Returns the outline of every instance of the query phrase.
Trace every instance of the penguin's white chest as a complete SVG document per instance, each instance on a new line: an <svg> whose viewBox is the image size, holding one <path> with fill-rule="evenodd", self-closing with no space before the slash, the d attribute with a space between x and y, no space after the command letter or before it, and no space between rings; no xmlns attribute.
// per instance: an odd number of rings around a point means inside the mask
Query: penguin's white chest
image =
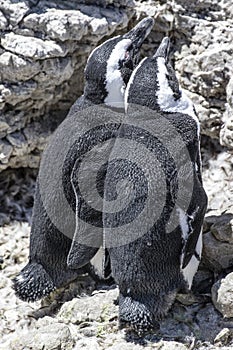
<svg viewBox="0 0 233 350"><path fill-rule="evenodd" d="M108 95L107 96L104 101L106 105L113 107L122 108L124 108L124 100L125 86L123 80L119 71L115 71L114 73L113 71L111 75L110 72L107 76L106 83L106 87Z"/></svg>

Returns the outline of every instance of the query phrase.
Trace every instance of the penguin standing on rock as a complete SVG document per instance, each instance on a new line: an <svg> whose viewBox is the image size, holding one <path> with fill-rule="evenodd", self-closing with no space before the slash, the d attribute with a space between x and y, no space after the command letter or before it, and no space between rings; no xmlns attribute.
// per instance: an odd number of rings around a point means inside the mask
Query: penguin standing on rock
<svg viewBox="0 0 233 350"><path fill-rule="evenodd" d="M143 59L135 69L127 85L125 96L127 115L120 129L110 157L105 180L105 197L115 201L120 193L124 195L126 204L124 210L116 212L114 217L104 216L105 237L111 261L112 275L119 287L120 292L119 305L120 324L131 328L140 333L157 328L160 319L166 314L173 302L177 291L182 288L191 288L193 278L200 262L202 247L202 226L207 204L207 197L202 185L200 151L200 127L193 104L180 88L175 73L168 60L169 50L169 38L165 37L153 57Z"/></svg>
<svg viewBox="0 0 233 350"><path fill-rule="evenodd" d="M30 247L29 262L13 280L13 287L17 296L21 299L27 301L35 301L44 297L54 290L67 284L73 280L81 273L89 271L89 263L81 269L75 268L71 258L68 267L67 258L70 251L74 251L80 247L72 245L72 239L77 225L75 221L76 199L71 180L72 171L75 164L78 149L69 144L71 138L76 136L73 131L78 124L78 129L82 131L82 124L79 120L79 111L83 111L89 107L100 104L121 109L124 104L124 91L131 74L137 63L141 45L153 26L153 20L149 17L140 22L131 30L127 33L110 39L94 49L88 59L85 70L85 83L84 94L72 107L67 117L54 133L44 153L42 158L35 190L34 203L30 241ZM64 192L67 205L64 205ZM64 191L59 191L62 186ZM84 254L89 254L87 249ZM66 148L70 145L71 150ZM81 148L85 147L82 143ZM70 212L68 207L72 208Z"/></svg>

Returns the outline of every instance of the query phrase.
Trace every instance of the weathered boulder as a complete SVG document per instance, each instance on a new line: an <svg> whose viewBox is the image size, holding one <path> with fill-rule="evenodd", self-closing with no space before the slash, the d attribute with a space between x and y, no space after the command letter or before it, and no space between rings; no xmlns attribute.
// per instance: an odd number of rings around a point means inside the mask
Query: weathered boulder
<svg viewBox="0 0 233 350"><path fill-rule="evenodd" d="M125 1L32 1L12 1L8 0L0 3L1 19L0 26L1 32L0 68L0 171L9 167L27 167L38 168L40 159L39 155L44 148L49 136L65 116L69 108L76 98L82 94L83 86L83 69L88 56L92 50L100 41L103 37L112 35L115 31L125 28L135 11L131 0Z"/></svg>
<svg viewBox="0 0 233 350"><path fill-rule="evenodd" d="M203 261L205 265L211 270L217 272L230 268L233 268L233 214L231 210L229 212L223 213L219 216L206 216L206 228L204 228L208 231L204 233L203 238Z"/></svg>

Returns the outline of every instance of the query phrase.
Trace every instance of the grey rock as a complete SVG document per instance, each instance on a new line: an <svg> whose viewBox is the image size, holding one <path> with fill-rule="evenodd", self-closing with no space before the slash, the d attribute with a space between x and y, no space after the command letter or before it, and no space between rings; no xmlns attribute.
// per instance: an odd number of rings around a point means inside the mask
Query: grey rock
<svg viewBox="0 0 233 350"><path fill-rule="evenodd" d="M30 9L28 1L17 1L5 0L0 2L0 9L3 13L9 24L7 25L11 28L8 29L10 29L15 26L20 22Z"/></svg>
<svg viewBox="0 0 233 350"><path fill-rule="evenodd" d="M0 134L5 134L8 129L9 129L9 125L4 121L1 121L0 119Z"/></svg>
<svg viewBox="0 0 233 350"><path fill-rule="evenodd" d="M8 163L8 161L13 151L13 147L7 142L2 140L0 140L0 163L4 164Z"/></svg>
<svg viewBox="0 0 233 350"><path fill-rule="evenodd" d="M227 242L222 242L216 239L212 233L208 232L204 234L203 239L203 259L205 266L214 271L219 272L222 270L229 268L233 266L233 244L231 244Z"/></svg>
<svg viewBox="0 0 233 350"><path fill-rule="evenodd" d="M56 322L52 322L47 325L43 325L37 324L37 328L22 335L18 334L11 343L11 350L22 349L27 349L42 350L40 349L49 350L69 350L73 348L73 341L68 326Z"/></svg>
<svg viewBox="0 0 233 350"><path fill-rule="evenodd" d="M218 217L218 221L211 226L211 231L217 240L224 242L227 242L233 245L233 213L229 213L227 214L222 214L222 215L219 219Z"/></svg>
<svg viewBox="0 0 233 350"><path fill-rule="evenodd" d="M148 346L146 348L158 350L187 350L188 348L184 345L181 343L180 343L173 341L164 341L162 340L158 342L153 344L154 343L148 344ZM120 350L118 349L125 350L143 350L145 347L143 345L128 343L128 344L124 342L119 342L119 343L109 347L108 349L111 350Z"/></svg>
<svg viewBox="0 0 233 350"><path fill-rule="evenodd" d="M216 308L225 318L229 318L233 317L233 273L229 273L226 277L219 281L218 281L213 285L212 290L212 299L214 304Z"/></svg>
<svg viewBox="0 0 233 350"><path fill-rule="evenodd" d="M4 35L1 40L1 44L6 51L9 51L17 55L21 55L26 58L37 60L42 60L47 58L60 57L64 57L67 53L66 49L60 45L56 44L54 41L48 40L42 40L38 38L18 35L12 32Z"/></svg>
<svg viewBox="0 0 233 350"><path fill-rule="evenodd" d="M233 149L233 96L233 77L232 77L229 82L227 86L226 92L227 94L227 103L225 112L223 115L223 127L220 132L220 141L222 145L226 146L230 149Z"/></svg>
<svg viewBox="0 0 233 350"><path fill-rule="evenodd" d="M79 349L88 350L100 350L101 348L97 341L98 340L92 339L88 339L82 338L84 339L78 340L75 344L75 348L74 346L73 350L81 350Z"/></svg>
<svg viewBox="0 0 233 350"><path fill-rule="evenodd" d="M206 294L210 293L212 285L213 285L214 277L214 273L208 269L209 268L204 266L203 267L204 263L202 260L200 266L194 277L192 289L195 293L202 294Z"/></svg>
<svg viewBox="0 0 233 350"><path fill-rule="evenodd" d="M220 129L223 123L222 116L225 109L226 97L226 88L230 75L228 67L230 63L233 47L228 43L232 33L227 32L222 41L217 40L218 35L224 30L223 25L219 23L212 24L205 20L199 20L184 16L180 16L178 24L181 28L193 28L192 39L193 43L190 44L189 49L184 45L181 50L181 52L177 57L178 61L177 66L183 86L187 91L190 96L196 103L197 110L201 123L202 133L214 138L219 138Z"/></svg>
<svg viewBox="0 0 233 350"><path fill-rule="evenodd" d="M68 302L63 294L62 298L56 297L58 304L65 302L59 312L54 314L54 310L50 315L39 319L32 318L32 311L36 312L42 308L39 302L28 304L16 298L11 287L11 279L25 264L28 253L28 237L31 227L25 223L21 224L15 222L0 228L0 256L4 256L0 293L1 306L0 315L1 319L0 326L0 333L1 339L0 350L63 349L83 349L87 350L114 349L141 350L145 349L170 350L177 349L228 350L232 349L232 334L227 338L219 333L226 327L231 331L232 325L230 319L226 322L210 302L202 298L194 299L192 305L184 305L176 301L165 320L161 324L160 331L139 339L132 335L127 335L124 330L119 330L117 322L118 307L112 303L118 294L118 289L99 290L91 295L81 296L82 289L71 287L76 293L76 298ZM220 339L226 346L220 347ZM13 187L12 192L17 193L17 188ZM75 314L76 310L79 314L77 318ZM6 180L10 177L8 173Z"/></svg>
<svg viewBox="0 0 233 350"><path fill-rule="evenodd" d="M40 72L41 68L40 62L39 61L35 61L29 60L25 58L17 56L17 55L10 52L4 51L0 56L0 66L1 70L0 71L1 79L4 81L17 82L21 80L26 81L32 78L37 74Z"/></svg>
<svg viewBox="0 0 233 350"><path fill-rule="evenodd" d="M197 313L195 318L198 328L197 328L195 333L199 340L200 339L205 340L212 343L224 326L222 324L222 320L221 316L215 309L212 303L207 303L205 306L200 308Z"/></svg>
<svg viewBox="0 0 233 350"><path fill-rule="evenodd" d="M208 198L208 209L207 216L217 216L216 221L221 218L224 213L233 213L232 186L233 186L232 169L233 159L232 155L228 152L224 151L214 155L208 154L208 150L207 153L208 160L206 162L204 153L203 162L204 166L203 173L203 180L204 186L207 192Z"/></svg>
<svg viewBox="0 0 233 350"><path fill-rule="evenodd" d="M173 341L170 342L166 341L161 341L153 347L154 349L171 350L186 350L187 348L188 347L183 344Z"/></svg>
<svg viewBox="0 0 233 350"><path fill-rule="evenodd" d="M89 297L76 298L70 301L65 303L61 308L57 316L58 320L59 320L65 323L70 322L76 324L80 324L84 322L98 321L101 322L105 321L105 322L111 318L117 317L118 313L118 309L116 305L112 302L117 298L118 294L118 289L114 289L107 292L100 292Z"/></svg>
<svg viewBox="0 0 233 350"><path fill-rule="evenodd" d="M214 343L220 345L227 344L231 335L231 332L229 328L223 328L217 335L214 340Z"/></svg>
<svg viewBox="0 0 233 350"><path fill-rule="evenodd" d="M4 16L3 12L1 10L0 13L0 28L1 30L5 30L7 27L7 20Z"/></svg>

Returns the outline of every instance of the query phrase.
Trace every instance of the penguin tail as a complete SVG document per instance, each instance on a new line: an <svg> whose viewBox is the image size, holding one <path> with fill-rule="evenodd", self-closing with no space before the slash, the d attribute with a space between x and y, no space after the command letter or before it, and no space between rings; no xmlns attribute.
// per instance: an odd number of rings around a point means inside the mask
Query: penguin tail
<svg viewBox="0 0 233 350"><path fill-rule="evenodd" d="M12 280L13 284L12 288L13 288L17 297L24 301L31 302L36 301L45 297L57 288L56 287L48 273L45 270L42 265L35 262L31 263L28 263L14 279Z"/></svg>

